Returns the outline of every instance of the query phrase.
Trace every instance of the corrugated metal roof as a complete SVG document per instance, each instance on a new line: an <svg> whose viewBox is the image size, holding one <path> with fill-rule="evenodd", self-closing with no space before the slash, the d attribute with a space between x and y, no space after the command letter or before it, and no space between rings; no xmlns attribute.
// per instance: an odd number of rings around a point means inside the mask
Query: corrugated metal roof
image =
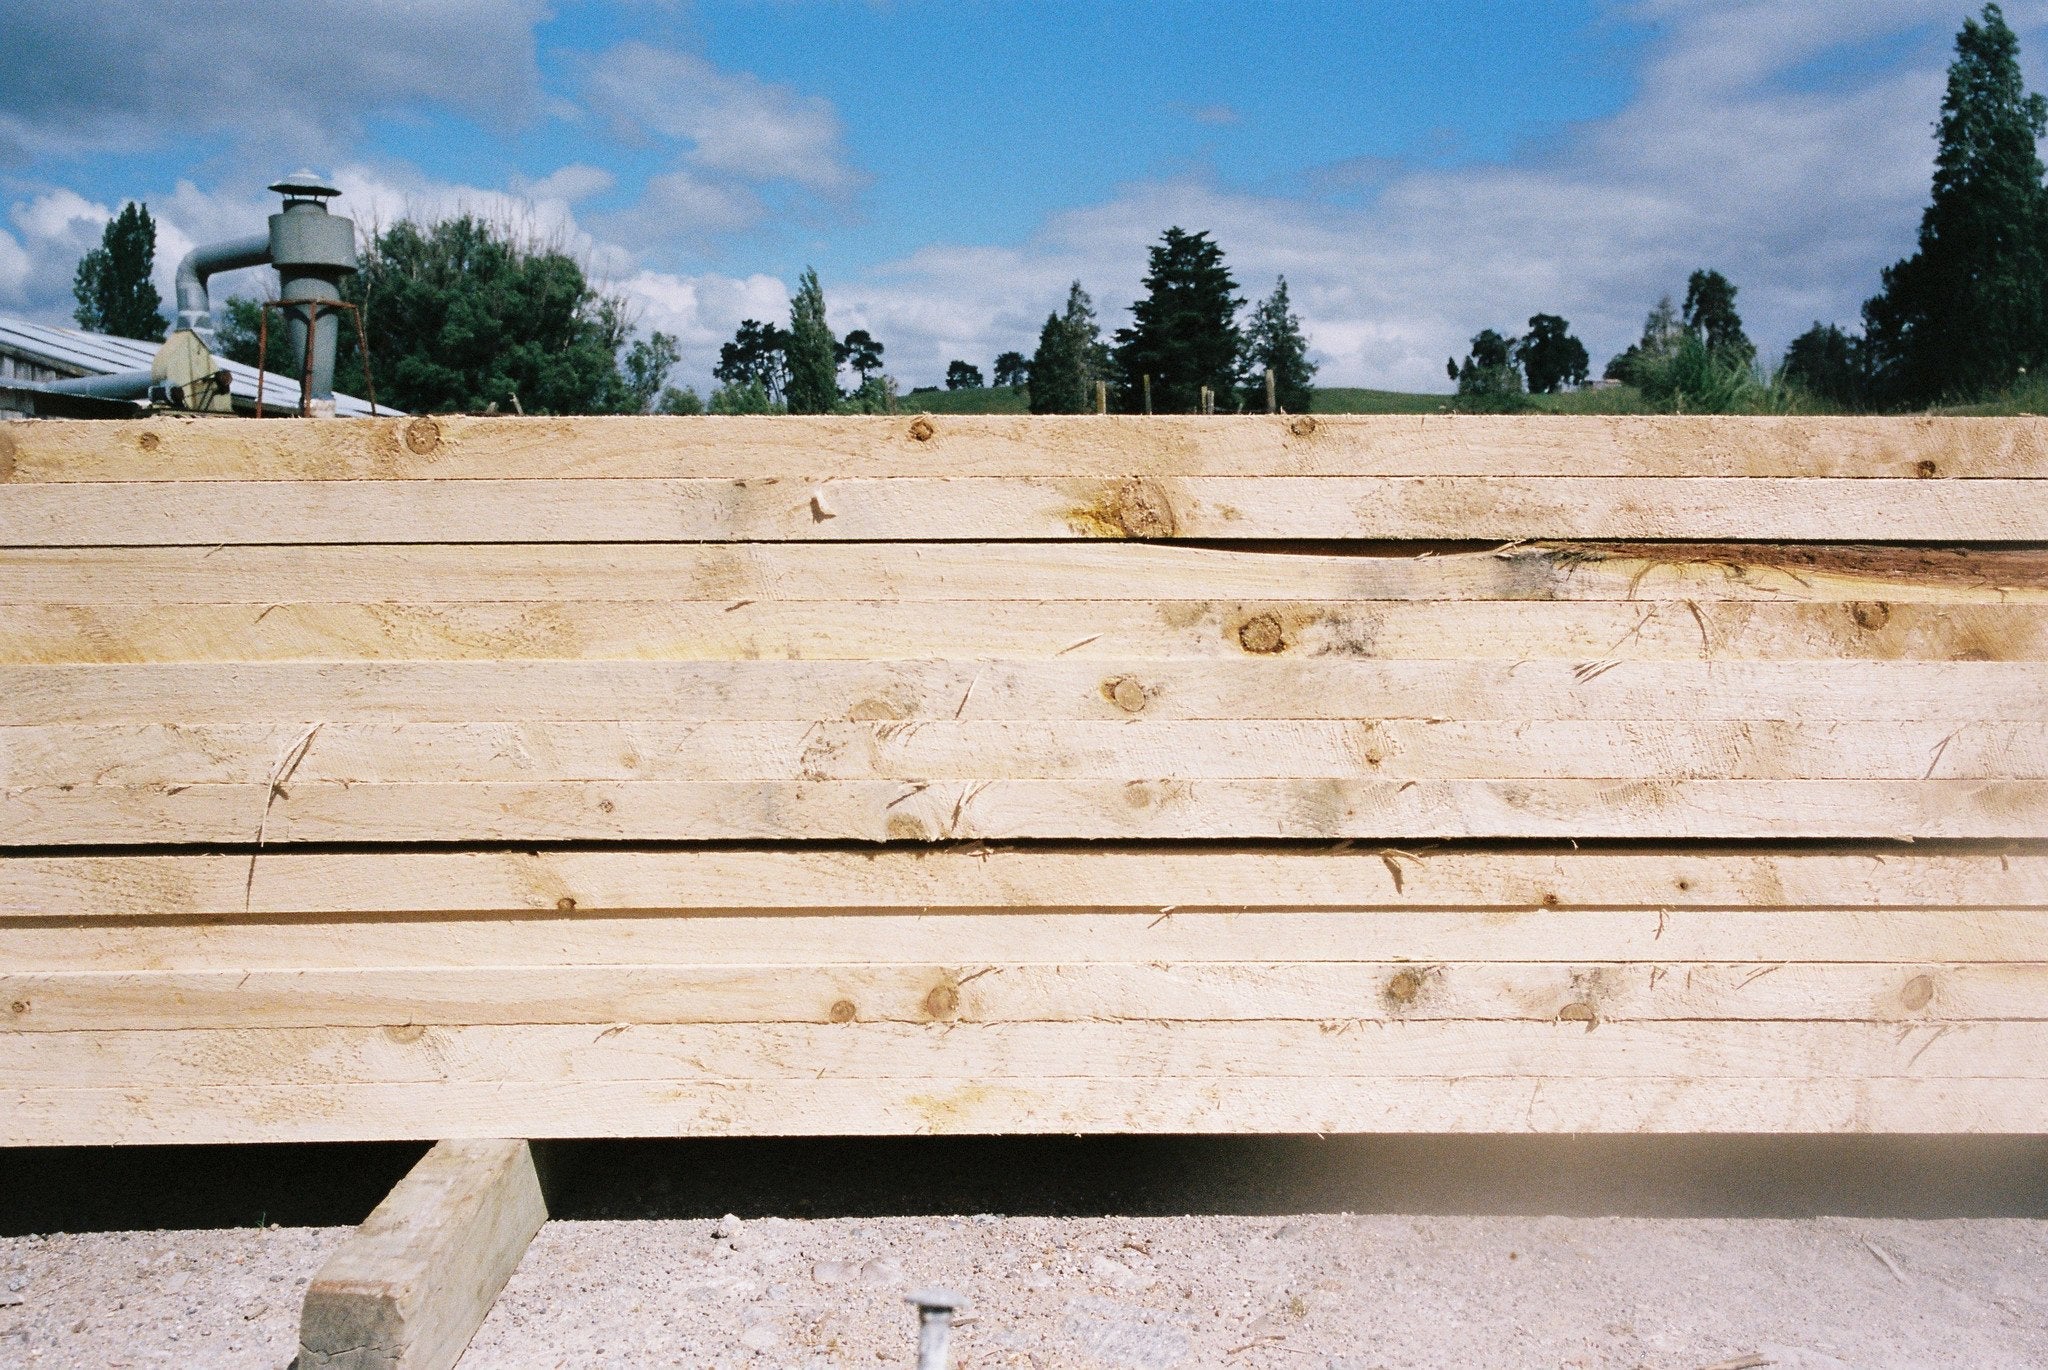
<svg viewBox="0 0 2048 1370"><path fill-rule="evenodd" d="M47 365L93 375L150 369L159 344L32 322L0 314L0 350L15 352ZM235 398L253 403L257 393L259 370L221 357L220 364L232 374L231 391ZM297 378L267 373L263 386L266 405L290 406L296 403L300 388ZM337 416L358 417L370 415L368 401L336 391L335 396ZM380 414L397 414L402 412L380 404Z"/></svg>

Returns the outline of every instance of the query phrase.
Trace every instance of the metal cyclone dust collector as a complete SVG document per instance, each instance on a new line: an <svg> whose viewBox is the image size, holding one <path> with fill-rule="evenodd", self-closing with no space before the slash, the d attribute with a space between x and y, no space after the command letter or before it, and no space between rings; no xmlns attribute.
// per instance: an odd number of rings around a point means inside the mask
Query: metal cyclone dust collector
<svg viewBox="0 0 2048 1370"><path fill-rule="evenodd" d="M294 374L306 364L308 327L312 330L311 365L304 396L306 412L330 417L333 412L333 378L341 310L321 307L322 302L340 302L340 282L358 269L353 220L330 213L325 202L341 193L311 172L300 170L268 187L285 198L281 211L268 217L269 234L197 247L181 263L177 272L178 327L194 330L211 350L215 345L206 280L215 272L272 264L280 276L280 298Z"/></svg>

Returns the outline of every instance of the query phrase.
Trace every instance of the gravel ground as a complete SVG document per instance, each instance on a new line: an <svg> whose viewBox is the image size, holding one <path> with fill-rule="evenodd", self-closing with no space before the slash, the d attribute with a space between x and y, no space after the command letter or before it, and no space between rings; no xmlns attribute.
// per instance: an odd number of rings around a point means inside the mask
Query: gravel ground
<svg viewBox="0 0 2048 1370"><path fill-rule="evenodd" d="M1314 1370L1401 1370L1405 1367L1540 1367L1544 1370L1701 1370L1701 1366L2030 1368L2048 1365L2048 1222L2033 1220L1703 1219L1203 1216L1191 1218L953 1218L559 1221L545 1227L462 1362L463 1369L664 1366L839 1367L914 1363L914 1314L901 1300L914 1284L950 1285L973 1305L955 1340L957 1366L986 1367L1310 1367ZM292 1227L0 1239L0 1365L29 1367L218 1366L284 1370L304 1281L347 1229Z"/></svg>

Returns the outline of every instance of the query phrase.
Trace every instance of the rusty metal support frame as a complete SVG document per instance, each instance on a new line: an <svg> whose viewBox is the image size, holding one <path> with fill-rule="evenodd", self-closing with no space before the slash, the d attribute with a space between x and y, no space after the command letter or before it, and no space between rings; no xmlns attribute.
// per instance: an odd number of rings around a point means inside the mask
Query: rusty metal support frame
<svg viewBox="0 0 2048 1370"><path fill-rule="evenodd" d="M258 372L255 417L265 418L264 388L266 375L268 321L270 310L306 309L307 342L301 377L300 417L311 417L310 385L316 344L316 325L323 311L346 312L352 319L358 340L367 400L373 417L378 414L365 327L360 308L347 300L273 300L261 302L259 307Z"/></svg>

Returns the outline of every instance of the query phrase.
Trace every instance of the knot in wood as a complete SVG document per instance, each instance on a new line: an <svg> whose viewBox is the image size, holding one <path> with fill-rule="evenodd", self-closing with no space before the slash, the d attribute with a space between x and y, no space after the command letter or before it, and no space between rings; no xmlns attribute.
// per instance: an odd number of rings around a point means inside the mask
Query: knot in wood
<svg viewBox="0 0 2048 1370"><path fill-rule="evenodd" d="M1246 652L1264 655L1281 653L1288 645L1283 624L1276 613L1266 612L1254 616L1240 625L1237 634L1240 645Z"/></svg>
<svg viewBox="0 0 2048 1370"><path fill-rule="evenodd" d="M161 442L161 438L157 433L145 431L138 436L138 446L142 451L149 452L157 450Z"/></svg>
<svg viewBox="0 0 2048 1370"><path fill-rule="evenodd" d="M1175 519L1164 492L1144 482L1130 481L1119 484L1105 508L1106 520L1129 538L1160 538L1173 536L1175 529Z"/></svg>
<svg viewBox="0 0 2048 1370"><path fill-rule="evenodd" d="M1932 478L1938 475L1939 468L1936 462L1930 459L1923 459L1917 463L1915 468L1916 476L1923 479Z"/></svg>
<svg viewBox="0 0 2048 1370"><path fill-rule="evenodd" d="M1399 972L1390 978L1384 990L1384 996L1390 1005L1399 1008L1409 1007L1418 999L1423 983L1423 976L1418 970L1408 969Z"/></svg>
<svg viewBox="0 0 2048 1370"><path fill-rule="evenodd" d="M1299 438L1306 438L1312 436L1317 430L1319 425L1313 417L1305 415L1294 418L1289 425L1289 430L1292 435Z"/></svg>
<svg viewBox="0 0 2048 1370"><path fill-rule="evenodd" d="M413 454L424 456L432 453L440 446L441 434L439 426L432 418L416 417L407 423L403 431L403 439L406 446Z"/></svg>
<svg viewBox="0 0 2048 1370"><path fill-rule="evenodd" d="M857 1017L857 1007L853 1001L841 998L832 1003L828 1011L829 1021L836 1024L852 1022Z"/></svg>
<svg viewBox="0 0 2048 1370"><path fill-rule="evenodd" d="M1934 995L1934 984L1930 975L1920 974L1908 980L1901 990L1900 1000L1904 1008L1910 1012L1917 1012L1927 1007Z"/></svg>
<svg viewBox="0 0 2048 1370"><path fill-rule="evenodd" d="M25 1015L30 1012L31 1006L30 1000L15 1000L10 1005L10 1012L15 1015Z"/></svg>
<svg viewBox="0 0 2048 1370"><path fill-rule="evenodd" d="M936 427L928 418L920 416L911 423L908 432L912 440L921 443L930 441L936 434Z"/></svg>
<svg viewBox="0 0 2048 1370"><path fill-rule="evenodd" d="M1102 687L1103 695L1118 708L1129 713L1142 712L1148 701L1148 694L1141 682L1134 676L1121 676L1105 681Z"/></svg>
<svg viewBox="0 0 2048 1370"><path fill-rule="evenodd" d="M1887 624L1891 612L1889 604L1883 601L1852 601L1848 607L1851 618L1859 628L1869 631L1879 630Z"/></svg>
<svg viewBox="0 0 2048 1370"><path fill-rule="evenodd" d="M575 897L565 895L557 899L555 906L558 911L568 912L576 910L578 906Z"/></svg>
<svg viewBox="0 0 2048 1370"><path fill-rule="evenodd" d="M950 983L943 983L932 988L925 997L923 1007L927 1016L934 1019L949 1018L957 1012L959 1004L959 993L957 987Z"/></svg>

